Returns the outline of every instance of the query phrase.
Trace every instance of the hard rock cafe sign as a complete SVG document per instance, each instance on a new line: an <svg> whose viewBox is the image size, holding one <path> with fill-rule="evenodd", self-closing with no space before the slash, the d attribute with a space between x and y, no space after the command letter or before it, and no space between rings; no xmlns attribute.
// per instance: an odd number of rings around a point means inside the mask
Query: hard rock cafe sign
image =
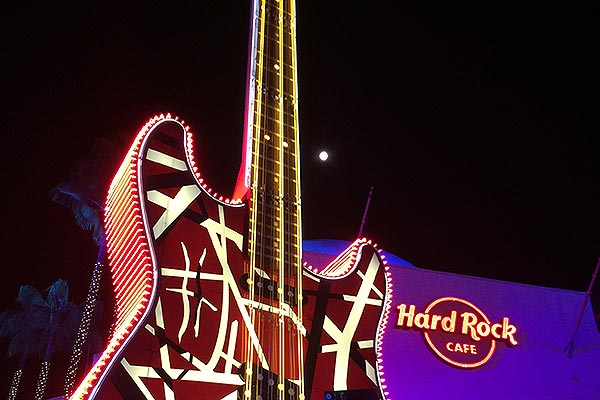
<svg viewBox="0 0 600 400"><path fill-rule="evenodd" d="M490 360L495 351L497 342L504 342L507 346L512 347L517 345L516 335L517 329L510 321L508 317L504 317L499 321L493 322L478 308L468 301L454 297L444 297L433 301L422 312L414 305L401 304L397 306L397 315L396 328L411 329L421 331L428 346L441 360L453 366L466 369L475 368L481 366Z"/></svg>

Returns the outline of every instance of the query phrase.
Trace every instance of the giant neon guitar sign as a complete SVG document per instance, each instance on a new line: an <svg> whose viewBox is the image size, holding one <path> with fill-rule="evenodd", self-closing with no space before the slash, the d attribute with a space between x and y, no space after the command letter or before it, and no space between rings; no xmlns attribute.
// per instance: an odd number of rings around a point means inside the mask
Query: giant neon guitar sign
<svg viewBox="0 0 600 400"><path fill-rule="evenodd" d="M253 1L246 113L245 145L240 173L233 200L212 192L201 177L195 161L192 134L185 122L169 114L155 116L140 130L112 182L106 203L106 236L117 308L113 335L101 356L71 398L118 399L177 399L200 398L212 400L255 399L319 399L342 392L377 400L385 397L378 354L389 309L391 283L377 250L367 240L358 240L322 270L301 267L301 225L295 17L294 0Z"/></svg>

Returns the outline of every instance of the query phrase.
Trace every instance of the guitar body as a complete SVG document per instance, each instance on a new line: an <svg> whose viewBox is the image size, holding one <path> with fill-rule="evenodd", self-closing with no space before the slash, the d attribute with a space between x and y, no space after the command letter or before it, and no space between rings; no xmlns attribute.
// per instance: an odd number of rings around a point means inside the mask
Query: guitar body
<svg viewBox="0 0 600 400"><path fill-rule="evenodd" d="M192 157L189 134L181 123L173 119L165 118L153 122L140 134L123 164L127 166L115 180L109 196L106 216L108 245L118 306L123 305L119 319L126 326L128 298L147 298L147 305L132 319L137 320L128 332L121 331L124 336L93 387L94 398L102 399L193 398L201 391L208 398L221 399L233 392L243 383L238 373L243 323L247 309L242 303L237 280L243 275L244 263L242 256L244 224L247 219L247 206L230 205L211 196L199 181L188 161ZM147 274L148 281L137 281L126 274L132 267L129 252L145 250L145 259L132 259L138 274ZM135 247L119 243L119 236L130 237L127 241L136 243ZM136 180L138 185L119 191L119 186Z"/></svg>
<svg viewBox="0 0 600 400"><path fill-rule="evenodd" d="M107 240L117 303L117 320L112 338L100 360L81 384L73 398L116 399L194 399L202 392L202 399L236 399L244 386L242 367L247 359L247 344L259 336L256 328L251 322L247 280L247 262L244 248L248 209L242 202L216 199L202 183L194 168L191 135L179 120L167 116L152 119L139 134L113 182L107 204ZM389 285L385 268L374 247L363 241L357 241L319 273L312 267L303 270L303 341L305 398L377 399L382 397L376 351L388 299ZM263 338L251 345L263 352L271 351ZM272 306L267 298L257 300L263 308ZM270 277L264 277L262 283L268 287Z"/></svg>
<svg viewBox="0 0 600 400"><path fill-rule="evenodd" d="M377 400L385 397L379 367L381 346L390 308L391 294L391 280L376 248L364 240L357 240L317 274L306 270L303 288L308 300L304 307L305 323L308 327L308 343L305 361L305 384L313 399Z"/></svg>

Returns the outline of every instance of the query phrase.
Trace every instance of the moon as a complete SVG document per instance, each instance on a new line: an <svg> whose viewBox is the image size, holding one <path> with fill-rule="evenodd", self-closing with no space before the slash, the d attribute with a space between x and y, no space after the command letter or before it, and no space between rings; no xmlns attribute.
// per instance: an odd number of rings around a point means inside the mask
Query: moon
<svg viewBox="0 0 600 400"><path fill-rule="evenodd" d="M327 160L329 156L327 152L327 151L322 150L319 154L319 158L321 161L325 161Z"/></svg>

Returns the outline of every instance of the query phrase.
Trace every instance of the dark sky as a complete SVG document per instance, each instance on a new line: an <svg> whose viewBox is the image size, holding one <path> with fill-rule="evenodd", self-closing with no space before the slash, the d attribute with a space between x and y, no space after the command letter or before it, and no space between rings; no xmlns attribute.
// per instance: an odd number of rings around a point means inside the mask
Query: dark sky
<svg viewBox="0 0 600 400"><path fill-rule="evenodd" d="M586 291L600 252L600 158L597 44L600 39L593 11L571 4L532 6L500 4L476 7L452 2L363 2L361 6L346 2L298 2L298 47L304 238L354 239L358 231L370 186L375 186L364 233L388 251L420 267L529 284ZM58 278L68 279L73 302L83 301L96 251L89 233L79 230L68 211L50 201L48 191L66 177L75 160L88 154L97 138L104 137L119 145L123 154L140 127L157 112L171 112L186 120L195 134L201 172L212 187L225 194L233 188L241 153L249 9L248 1L197 2L158 4L145 7L47 3L34 6L17 6L3 11L1 92L3 169L2 236L5 275L0 306L8 307L23 282L43 289ZM320 163L315 155L323 148L332 154L328 163Z"/></svg>

